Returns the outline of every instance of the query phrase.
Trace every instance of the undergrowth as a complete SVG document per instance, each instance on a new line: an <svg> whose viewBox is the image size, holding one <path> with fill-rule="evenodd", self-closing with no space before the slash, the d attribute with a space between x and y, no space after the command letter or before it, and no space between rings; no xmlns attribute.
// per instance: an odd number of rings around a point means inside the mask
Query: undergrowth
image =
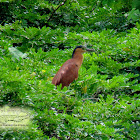
<svg viewBox="0 0 140 140"><path fill-rule="evenodd" d="M0 138L3 139L79 139L139 139L139 110L140 104L139 99L140 83L140 77L139 72L140 66L140 62L139 58L140 54L140 45L139 41L140 37L140 25L130 30L126 33L116 33L112 30L104 30L101 32L91 32L71 33L66 34L63 32L59 34L60 31L54 31L45 27L41 29L34 28L17 30L14 24L11 25L1 26L1 27L0 56L0 95L0 105L3 106L5 105L17 107L27 107L33 111L30 128L27 130L1 130ZM95 49L95 53L84 53L84 61L79 71L79 76L78 80L73 82L70 87L60 90L62 86L55 87L51 82L52 78L60 67L66 60L71 58L72 52L76 44L80 44L86 39L87 47ZM56 33L55 37L60 39L55 39L54 44L58 44L58 40L67 46L71 46L73 48L61 50L54 48L46 52L41 47L38 49L33 46L43 45L40 39L45 39L52 42L50 34ZM19 47L13 47L13 43L18 43L19 41L23 45ZM43 32L47 30L50 32L43 37ZM14 31L10 29L14 27Z"/></svg>

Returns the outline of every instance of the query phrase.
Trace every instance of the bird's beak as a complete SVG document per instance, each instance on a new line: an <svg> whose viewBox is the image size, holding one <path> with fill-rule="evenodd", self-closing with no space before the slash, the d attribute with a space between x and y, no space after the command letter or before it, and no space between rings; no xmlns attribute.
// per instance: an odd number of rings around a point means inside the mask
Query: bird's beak
<svg viewBox="0 0 140 140"><path fill-rule="evenodd" d="M96 51L93 49L85 48L86 51L92 52Z"/></svg>

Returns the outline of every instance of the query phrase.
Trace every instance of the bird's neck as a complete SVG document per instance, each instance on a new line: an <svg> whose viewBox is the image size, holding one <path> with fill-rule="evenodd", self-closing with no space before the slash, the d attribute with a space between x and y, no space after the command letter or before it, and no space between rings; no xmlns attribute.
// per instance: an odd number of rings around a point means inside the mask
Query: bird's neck
<svg viewBox="0 0 140 140"><path fill-rule="evenodd" d="M79 68L80 68L81 64L82 66L83 59L83 55L80 53L75 53L72 59L74 59Z"/></svg>

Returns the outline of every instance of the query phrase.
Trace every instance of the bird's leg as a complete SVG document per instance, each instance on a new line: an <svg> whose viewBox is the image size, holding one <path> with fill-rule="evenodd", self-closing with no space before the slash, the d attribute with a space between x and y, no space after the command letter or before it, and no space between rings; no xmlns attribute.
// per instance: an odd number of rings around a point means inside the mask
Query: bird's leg
<svg viewBox="0 0 140 140"><path fill-rule="evenodd" d="M70 83L68 87L67 85L67 89L70 90L70 85L71 85Z"/></svg>

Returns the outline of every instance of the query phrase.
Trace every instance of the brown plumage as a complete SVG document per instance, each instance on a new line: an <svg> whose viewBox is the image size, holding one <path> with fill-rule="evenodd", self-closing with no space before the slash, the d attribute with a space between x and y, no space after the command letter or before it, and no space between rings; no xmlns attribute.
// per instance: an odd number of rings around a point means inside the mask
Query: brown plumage
<svg viewBox="0 0 140 140"><path fill-rule="evenodd" d="M83 60L83 55L81 55L85 52L85 48L83 46L79 46L75 48L72 55L72 58L66 61L60 68L54 77L52 81L52 85L53 84L56 86L62 84L62 88L60 89L63 89L65 85L66 86L69 86L70 82L71 83L78 78L78 71L82 64Z"/></svg>

